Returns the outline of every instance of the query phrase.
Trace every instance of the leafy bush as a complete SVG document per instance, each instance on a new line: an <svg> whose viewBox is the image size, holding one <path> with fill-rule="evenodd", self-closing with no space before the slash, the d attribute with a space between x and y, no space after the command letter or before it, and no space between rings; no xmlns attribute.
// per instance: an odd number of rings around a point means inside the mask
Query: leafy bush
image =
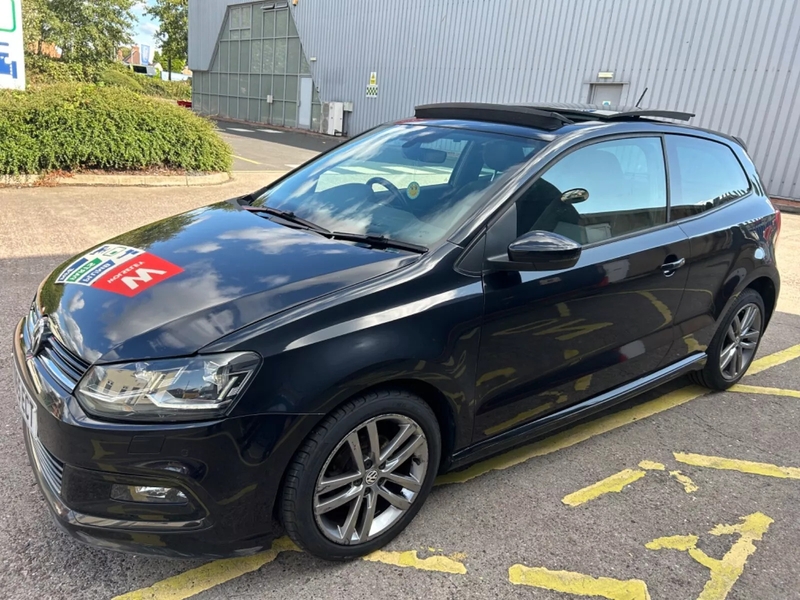
<svg viewBox="0 0 800 600"><path fill-rule="evenodd" d="M40 173L55 170L109 169L114 170L139 170L152 167L162 167L195 171L225 171L231 168L231 150L217 135L211 122L169 102L149 97L115 86L99 86L83 84L58 84L31 88L28 92L0 91L0 174Z"/></svg>
<svg viewBox="0 0 800 600"><path fill-rule="evenodd" d="M25 57L27 78L30 85L36 85L71 82L82 83L96 83L100 73L105 67L92 64L86 64L55 59L42 55L26 53Z"/></svg>
<svg viewBox="0 0 800 600"><path fill-rule="evenodd" d="M114 85L127 88L147 95L176 100L191 100L191 84L187 81L163 81L159 78L154 78L135 73L131 70L115 62L100 74L100 81L107 85Z"/></svg>
<svg viewBox="0 0 800 600"><path fill-rule="evenodd" d="M114 69L106 69L100 76L100 82L106 85L111 85L126 88L140 93L144 93L144 89L137 79L133 76L121 71Z"/></svg>
<svg viewBox="0 0 800 600"><path fill-rule="evenodd" d="M159 78L151 78L134 72L120 63L86 64L55 59L42 55L26 54L26 70L28 82L32 87L57 83L94 83L122 87L151 96L177 100L191 100L191 84L187 81L163 81Z"/></svg>

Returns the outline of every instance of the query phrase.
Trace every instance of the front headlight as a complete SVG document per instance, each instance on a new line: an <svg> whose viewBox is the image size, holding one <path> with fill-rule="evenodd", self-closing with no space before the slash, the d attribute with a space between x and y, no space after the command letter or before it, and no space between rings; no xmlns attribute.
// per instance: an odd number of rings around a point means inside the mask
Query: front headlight
<svg viewBox="0 0 800 600"><path fill-rule="evenodd" d="M155 421L196 420L222 416L243 393L260 363L260 358L256 353L244 352L201 356L190 358L147 361L125 364L95 366L88 370L74 393L86 411L95 416L124 420Z"/></svg>

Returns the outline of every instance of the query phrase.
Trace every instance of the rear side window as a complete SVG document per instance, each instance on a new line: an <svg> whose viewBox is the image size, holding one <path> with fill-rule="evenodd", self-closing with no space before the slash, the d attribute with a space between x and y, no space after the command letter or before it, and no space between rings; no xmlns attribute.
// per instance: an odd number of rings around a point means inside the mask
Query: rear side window
<svg viewBox="0 0 800 600"><path fill-rule="evenodd" d="M666 136L671 182L671 221L698 214L732 200L742 197L749 192L750 183L741 165L732 150L724 144L698 138L683 136Z"/></svg>

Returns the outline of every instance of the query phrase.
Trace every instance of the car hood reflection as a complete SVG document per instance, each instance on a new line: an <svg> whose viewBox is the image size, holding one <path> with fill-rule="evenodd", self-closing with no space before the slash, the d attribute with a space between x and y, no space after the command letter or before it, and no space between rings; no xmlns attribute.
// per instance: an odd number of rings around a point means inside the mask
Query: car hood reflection
<svg viewBox="0 0 800 600"><path fill-rule="evenodd" d="M38 300L41 311L49 316L54 335L70 350L89 363L187 355L193 353L222 336L300 304L388 272L418 259L414 254L377 250L326 238L308 231L293 229L241 210L236 204L225 202L163 220L120 236L107 242L135 248L170 264L169 268L158 262L154 277L163 279L129 291L129 296L92 285L56 282L59 275L85 253L74 257L56 269L40 288ZM136 265L138 257L125 264Z"/></svg>

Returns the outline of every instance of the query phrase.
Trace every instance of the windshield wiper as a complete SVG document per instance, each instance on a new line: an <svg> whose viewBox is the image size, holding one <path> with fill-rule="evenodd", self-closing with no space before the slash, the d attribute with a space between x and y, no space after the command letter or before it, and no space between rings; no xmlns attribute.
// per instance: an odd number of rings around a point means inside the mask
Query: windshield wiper
<svg viewBox="0 0 800 600"><path fill-rule="evenodd" d="M404 250L422 254L428 252L428 248L424 246L392 239L382 236L354 233L336 232L332 232L328 235L333 239L365 243L375 247L384 248L390 248Z"/></svg>
<svg viewBox="0 0 800 600"><path fill-rule="evenodd" d="M265 206L258 207L252 206L242 206L243 209L249 212L267 214L278 217L285 221L297 224L306 229L322 234L330 236L332 232L310 221L304 219L296 215L290 211L285 211L271 207Z"/></svg>

